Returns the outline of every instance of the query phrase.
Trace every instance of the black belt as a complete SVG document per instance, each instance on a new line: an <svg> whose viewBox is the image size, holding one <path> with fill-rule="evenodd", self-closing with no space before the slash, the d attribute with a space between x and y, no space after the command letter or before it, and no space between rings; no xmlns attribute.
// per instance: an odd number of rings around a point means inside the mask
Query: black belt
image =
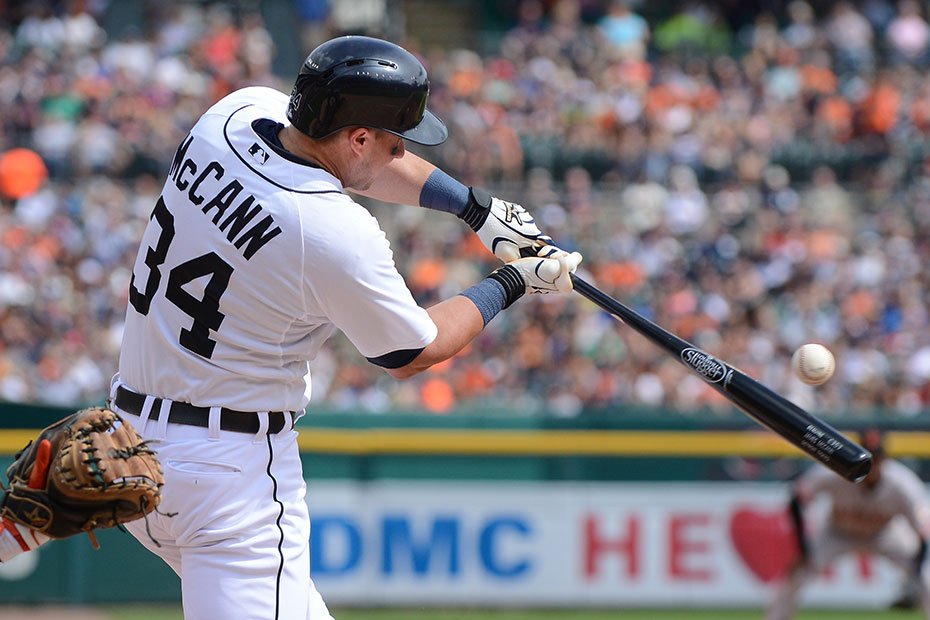
<svg viewBox="0 0 930 620"><path fill-rule="evenodd" d="M210 408L195 406L189 403L172 401L169 410L169 422L208 428ZM255 433L259 432L259 418L257 412L245 412L222 408L220 415L220 429L234 432ZM118 408L135 415L141 415L146 396L121 386L117 388L115 403ZM291 417L289 412L269 412L269 426L267 432L271 434L278 433L290 423ZM155 398L151 408L150 420L158 420L160 415L161 398Z"/></svg>

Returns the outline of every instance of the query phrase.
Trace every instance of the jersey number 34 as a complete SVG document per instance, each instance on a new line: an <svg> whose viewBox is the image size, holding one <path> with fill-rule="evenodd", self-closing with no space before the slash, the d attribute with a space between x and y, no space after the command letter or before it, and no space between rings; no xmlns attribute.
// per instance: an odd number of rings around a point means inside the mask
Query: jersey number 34
<svg viewBox="0 0 930 620"><path fill-rule="evenodd" d="M213 251L178 264L169 271L164 297L193 319L190 329L182 328L179 335L179 344L192 352L209 359L217 342L209 337L209 330L218 330L225 316L219 309L220 298L227 288L233 268ZM142 315L148 315L152 301L158 290L162 278L161 267L166 259L168 250L175 235L174 218L160 196L151 216L158 223L161 231L155 245L148 247L144 261L150 272L141 291L136 285L136 272L132 274L129 293L129 300L134 309ZM183 286L192 280L209 275L202 298L198 299L184 290Z"/></svg>

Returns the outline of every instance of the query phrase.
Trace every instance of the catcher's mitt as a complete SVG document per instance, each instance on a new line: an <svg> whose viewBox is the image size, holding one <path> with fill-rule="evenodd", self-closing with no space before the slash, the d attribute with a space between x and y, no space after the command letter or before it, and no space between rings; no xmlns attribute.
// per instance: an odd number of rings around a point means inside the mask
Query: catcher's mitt
<svg viewBox="0 0 930 620"><path fill-rule="evenodd" d="M37 438L22 450L6 471L10 486L3 497L0 516L38 531L52 538L65 538L82 532L111 527L143 517L156 508L160 500L160 489L164 482L163 472L156 456L130 424L111 410L99 406L79 411L44 429ZM42 469L48 469L43 480Z"/></svg>

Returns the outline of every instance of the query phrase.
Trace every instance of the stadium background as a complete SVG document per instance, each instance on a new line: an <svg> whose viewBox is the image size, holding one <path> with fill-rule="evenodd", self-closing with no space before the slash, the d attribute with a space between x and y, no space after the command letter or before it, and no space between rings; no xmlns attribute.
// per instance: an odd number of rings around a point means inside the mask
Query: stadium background
<svg viewBox="0 0 930 620"><path fill-rule="evenodd" d="M214 2L99 0L47 2L0 0L0 450L4 465L34 430L81 405L102 402L117 360L130 266L172 152L189 125L213 100L244 84L274 85L286 92L306 51L333 35L356 32L391 38L419 54L431 71L431 105L450 127L450 141L424 154L459 178L526 205L561 244L585 253L585 275L644 314L848 431L876 424L892 431L890 448L927 478L930 335L923 264L930 253L930 103L928 6L917 2L630 2L634 17L615 17L609 1L406 0ZM760 607L769 591L773 551L744 541L779 540L785 483L809 462L779 439L765 433L661 352L578 297L529 300L497 318L466 352L422 377L397 385L336 336L313 364L314 399L302 423L305 466L319 537L315 568L323 594L339 605L413 605L603 607ZM0 568L0 602L11 604L177 602L178 585L163 567L120 532L106 532L100 552L78 539L52 544L28 560ZM423 305L456 293L492 269L494 262L462 223L426 210L365 202L382 222L413 292ZM896 591L893 573L851 560L825 579L816 606L882 608ZM837 375L821 389L804 386L790 375L788 359L795 347L811 339L827 344L838 356Z"/></svg>

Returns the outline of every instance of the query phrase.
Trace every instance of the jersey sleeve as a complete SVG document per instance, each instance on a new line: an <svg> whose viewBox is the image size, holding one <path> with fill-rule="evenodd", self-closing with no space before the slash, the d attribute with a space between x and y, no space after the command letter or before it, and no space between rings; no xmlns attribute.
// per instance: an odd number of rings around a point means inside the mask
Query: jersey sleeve
<svg viewBox="0 0 930 620"><path fill-rule="evenodd" d="M347 199L338 208L346 210L346 216L330 222L331 226L325 235L313 234L309 236L307 268L313 271L307 275L316 303L328 320L344 333L362 355L369 359L381 358L396 351L421 350L435 339L438 330L426 311L416 303L403 278L396 268L388 241L374 218L360 206Z"/></svg>

